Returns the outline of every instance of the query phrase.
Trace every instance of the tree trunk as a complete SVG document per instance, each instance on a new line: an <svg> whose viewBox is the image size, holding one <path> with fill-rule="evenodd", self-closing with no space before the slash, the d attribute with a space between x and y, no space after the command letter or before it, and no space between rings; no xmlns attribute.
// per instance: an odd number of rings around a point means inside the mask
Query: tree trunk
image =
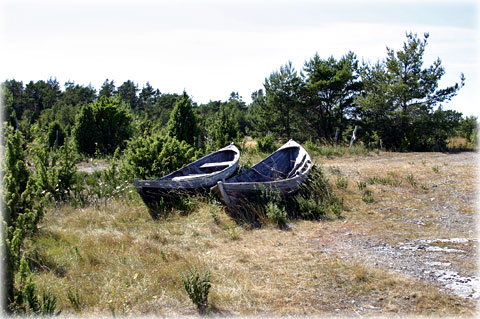
<svg viewBox="0 0 480 319"><path fill-rule="evenodd" d="M356 139L356 134L358 126L356 124L354 128L354 129L350 143L349 149L350 148L352 148L353 144Z"/></svg>
<svg viewBox="0 0 480 319"><path fill-rule="evenodd" d="M337 143L339 132L339 128L336 128L334 143L334 147L338 146L337 145Z"/></svg>

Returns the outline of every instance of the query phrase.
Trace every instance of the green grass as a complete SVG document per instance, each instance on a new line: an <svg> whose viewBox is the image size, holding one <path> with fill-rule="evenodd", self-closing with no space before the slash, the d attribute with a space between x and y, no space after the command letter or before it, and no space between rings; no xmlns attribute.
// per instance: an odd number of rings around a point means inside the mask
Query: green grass
<svg viewBox="0 0 480 319"><path fill-rule="evenodd" d="M368 155L371 151L361 144L355 145L351 148L347 146L334 146L325 144L321 145L317 144L308 141L304 143L305 149L309 152L311 156L319 156L331 158L334 157L341 157L347 155Z"/></svg>

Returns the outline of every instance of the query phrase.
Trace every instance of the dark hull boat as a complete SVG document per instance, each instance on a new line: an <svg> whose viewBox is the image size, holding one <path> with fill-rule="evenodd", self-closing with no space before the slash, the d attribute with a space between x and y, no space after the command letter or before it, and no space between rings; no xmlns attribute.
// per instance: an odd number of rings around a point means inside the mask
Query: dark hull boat
<svg viewBox="0 0 480 319"><path fill-rule="evenodd" d="M172 197L193 191L202 188L208 188L214 185L219 181L224 180L231 176L237 170L240 154L238 148L233 143L228 146L209 154L202 158L178 170L158 179L152 180L141 180L135 179L134 184L138 192L143 200L149 208L154 208L156 203L160 201L165 197Z"/></svg>
<svg viewBox="0 0 480 319"><path fill-rule="evenodd" d="M283 196L295 192L306 179L312 167L312 163L309 155L303 147L294 141L290 140L276 151L266 158L252 167L224 181L218 181L216 185L210 189L226 203L230 210L235 209L235 206L243 201L248 203L248 198L253 194L263 191L270 191L277 192Z"/></svg>

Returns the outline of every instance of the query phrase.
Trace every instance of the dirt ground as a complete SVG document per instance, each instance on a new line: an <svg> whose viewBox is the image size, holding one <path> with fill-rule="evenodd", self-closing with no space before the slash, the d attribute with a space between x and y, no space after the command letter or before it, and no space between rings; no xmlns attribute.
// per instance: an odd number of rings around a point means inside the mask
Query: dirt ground
<svg viewBox="0 0 480 319"><path fill-rule="evenodd" d="M312 238L312 244L317 245L318 249L335 251L347 259L361 260L376 266L382 266L399 273L419 279L435 285L448 293L464 298L478 300L480 296L480 281L477 271L478 228L476 228L478 200L477 178L478 154L473 152L464 152L455 154L433 153L381 153L377 155L361 157L349 157L321 160L324 170L334 181L335 175L348 176L349 185L343 194L347 211L343 222L333 224L326 229L318 232L318 238ZM374 202L366 203L359 198L360 190L356 182L367 181L366 188L372 190ZM400 182L395 185L368 184L372 177L381 177Z"/></svg>

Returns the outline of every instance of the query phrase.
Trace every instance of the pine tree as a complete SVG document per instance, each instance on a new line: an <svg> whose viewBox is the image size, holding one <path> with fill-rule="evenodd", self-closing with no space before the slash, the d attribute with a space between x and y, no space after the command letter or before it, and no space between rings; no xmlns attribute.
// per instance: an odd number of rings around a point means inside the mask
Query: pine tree
<svg viewBox="0 0 480 319"><path fill-rule="evenodd" d="M175 138L180 141L184 141L193 146L198 132L197 124L197 120L193 110L192 102L186 92L184 90L182 97L177 101L171 114L170 119L167 125L168 129L168 135Z"/></svg>
<svg viewBox="0 0 480 319"><path fill-rule="evenodd" d="M15 306L17 292L14 285L15 275L19 268L21 257L21 250L25 237L35 231L43 212L42 205L34 197L33 184L30 172L26 162L26 158L22 133L18 130L14 131L10 126L4 126L5 138L5 151L3 184L4 188L2 199L2 203L4 214L5 232L2 239L4 242L5 251L3 262L5 266L3 282L5 295L3 302L4 309L8 311L12 310L11 305Z"/></svg>
<svg viewBox="0 0 480 319"><path fill-rule="evenodd" d="M298 124L300 101L300 94L302 86L302 82L296 71L293 67L290 61L285 66L281 66L279 71L274 72L266 79L264 84L265 90L265 102L262 106L261 112L264 120L269 124L270 129L280 137L290 139L300 131Z"/></svg>
<svg viewBox="0 0 480 319"><path fill-rule="evenodd" d="M233 110L228 110L226 106L222 105L220 108L217 120L213 123L213 137L215 145L218 149L225 146L232 142L235 142L238 138L240 134L237 122L232 111Z"/></svg>

